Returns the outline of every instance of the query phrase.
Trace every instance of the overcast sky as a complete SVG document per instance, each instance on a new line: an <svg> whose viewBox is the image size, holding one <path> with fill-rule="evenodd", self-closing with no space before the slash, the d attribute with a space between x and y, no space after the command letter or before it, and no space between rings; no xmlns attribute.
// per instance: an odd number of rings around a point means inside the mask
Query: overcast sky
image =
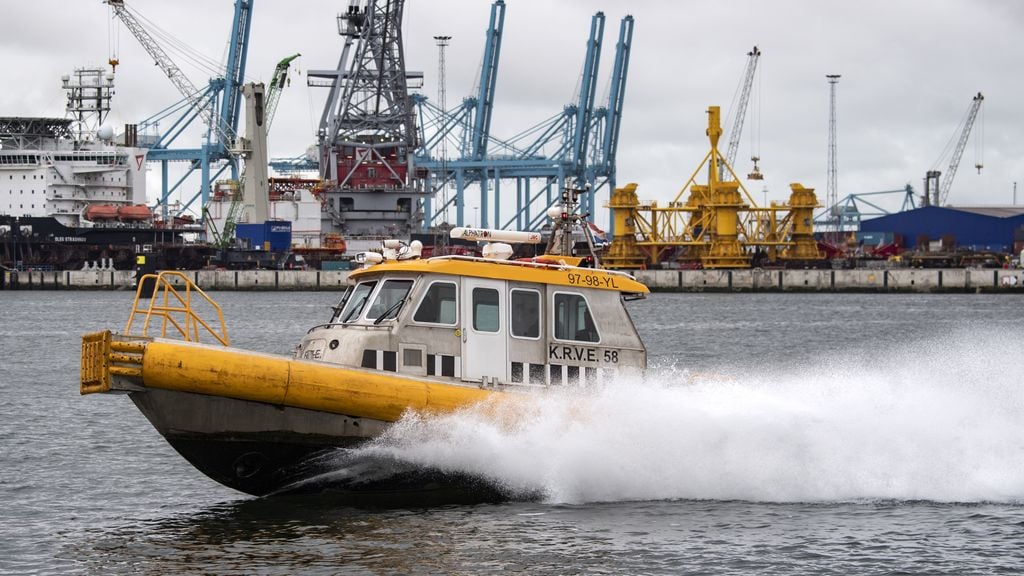
<svg viewBox="0 0 1024 576"><path fill-rule="evenodd" d="M505 138L555 113L575 98L592 14L601 9L607 16L599 87L604 101L621 17L632 13L636 22L619 148L618 183L637 182L641 199L672 200L706 153L706 107L719 104L726 115L746 63L746 53L756 44L763 53L736 170L744 175L751 169L750 155L757 151L765 180L747 186L756 199L786 199L791 181L816 189L822 202L826 194L829 94L826 74L838 74L838 195L915 187L920 193L925 172L935 166L978 91L986 99L948 197L952 204L1011 204L1014 182L1019 182L1018 202L1024 205L1024 2L1009 0L723 1L711 2L582 0L566 1L508 0L492 133ZM111 13L99 0L0 0L5 26L0 45L4 81L0 96L0 116L64 116L60 76L76 67L105 64L110 52ZM300 76L284 92L270 139L270 156L295 156L312 143L326 90L305 87L305 70L333 68L342 47L334 18L348 2L319 0L256 0L247 71L249 79L268 81L278 59L298 51ZM474 90L490 8L487 0L410 0L406 5L404 29L408 69L425 72L424 93L436 100L437 50L433 35L453 36L447 53L449 106ZM220 62L225 57L233 3L229 0L127 0L129 5L196 50ZM132 36L115 21L119 39L114 125L142 119L181 98ZM178 62L195 84L202 85L209 75ZM945 173L949 157L936 166ZM984 163L980 176L973 165Z"/></svg>

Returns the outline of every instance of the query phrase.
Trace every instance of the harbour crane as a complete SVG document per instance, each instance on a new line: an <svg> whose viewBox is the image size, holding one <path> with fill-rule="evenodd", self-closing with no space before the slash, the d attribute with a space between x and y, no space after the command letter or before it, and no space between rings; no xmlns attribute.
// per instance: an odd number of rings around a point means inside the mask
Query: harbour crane
<svg viewBox="0 0 1024 576"><path fill-rule="evenodd" d="M114 13L139 42L185 99L197 110L204 120L229 147L233 141L237 125L238 100L240 93L235 98L224 98L222 105L227 113L214 120L210 107L204 106L200 98L202 92L190 81L133 13L127 9L124 0L104 0L112 9ZM232 50L232 60L228 64L228 71L237 73L227 75L226 80L239 84L244 72L244 52L239 60L238 50ZM237 31L240 26L244 27L244 40L241 40L243 47L247 44L251 4L251 0L238 3L244 8L243 23L236 20L233 38L237 37ZM230 86L226 94L231 94L234 86ZM229 121L233 117L237 121L233 124ZM229 112L233 107L234 113Z"/></svg>
<svg viewBox="0 0 1024 576"><path fill-rule="evenodd" d="M736 107L725 157L726 163L730 166L734 165L739 146L755 73L761 53L756 45L747 54L748 58L743 79L740 86L738 103ZM748 177L754 180L764 179L757 166L759 159L756 155L751 158L754 162L754 169ZM719 179L723 181L726 177L726 166L719 166Z"/></svg>
<svg viewBox="0 0 1024 576"><path fill-rule="evenodd" d="M322 191L325 213L321 231L349 236L405 235L420 227L423 216L419 207L430 193L424 186L426 173L417 170L412 153L418 145L415 113L408 88L422 86L423 72L406 71L402 32L402 17L406 0L351 0L346 11L337 17L338 33L346 40L337 67L332 70L307 70L307 84L330 88L318 130L320 179L330 182Z"/></svg>
<svg viewBox="0 0 1024 576"><path fill-rule="evenodd" d="M123 0L104 0L152 58L184 98L184 104L173 105L139 125L155 124L157 120L182 111L180 118L172 123L170 129L158 138L147 155L147 161L161 162L163 184L159 204L166 206L169 196L197 168L201 173L200 191L184 204L184 211L199 197L203 206L209 201L212 180L230 166L232 178L238 178L238 157L233 150L237 134L249 33L251 26L253 0L235 0L235 5L226 66L223 75L210 79L207 88L200 90L186 76ZM197 116L201 117L206 126L204 141L199 148L169 150L169 146ZM189 162L188 172L172 187L168 186L168 162ZM210 175L211 164L227 161L216 174ZM215 112L219 104L220 112Z"/></svg>
<svg viewBox="0 0 1024 576"><path fill-rule="evenodd" d="M916 209L915 199L916 195L914 189L910 184L906 184L903 188L891 190L848 194L834 205L825 207L814 216L814 226L821 228L833 227L841 231L859 231L862 218L883 216ZM880 204L879 199L887 199L899 196L902 200L901 207L894 211Z"/></svg>
<svg viewBox="0 0 1024 576"><path fill-rule="evenodd" d="M984 99L983 93L979 92L973 98L961 126L959 138L952 152L951 160L946 173L939 183L941 172L935 169L945 156L948 149L948 145L933 168L926 173L924 201L925 205L932 204L939 206L945 205L957 170L972 129ZM975 166L980 173L983 165L979 160Z"/></svg>
<svg viewBox="0 0 1024 576"><path fill-rule="evenodd" d="M237 153L244 159L243 169L238 179L218 182L218 187L224 186L231 200L221 231L217 230L215 219L209 218L206 223L214 245L223 250L229 247L234 241L238 222L243 219L243 213L247 204L253 208L250 212L260 223L266 220L265 208L256 215L256 203L262 200L265 206L267 193L266 162L266 135L267 131L266 106L260 106L259 102L265 99L264 85L255 83L248 83L243 88L247 110L246 136L238 139ZM209 215L209 204L203 206L204 217ZM255 166L255 178L249 175L251 166ZM263 162L264 167L261 171L256 163ZM258 114L263 114L263 118L254 118ZM254 148L258 148L262 153L257 152Z"/></svg>
<svg viewBox="0 0 1024 576"><path fill-rule="evenodd" d="M565 105L557 113L509 138L499 138L490 133L488 120L493 103L505 6L504 0L496 0L492 7L477 95L464 98L462 104L451 110L442 110L421 95L413 95L420 118L421 145L416 151L416 165L428 171L431 178L454 183L455 195L439 205L425 202L427 225L440 223L448 205L455 205L456 225L463 225L465 200L473 187L480 193L480 225L535 231L548 223L547 208L560 201L562 191L570 187L584 190L579 199L579 213L596 213L596 192L605 187L615 189L615 161L622 116L634 25L634 17L627 15L621 21L606 105L599 103L597 84L605 20L603 11L592 16L576 101ZM441 157L442 142L447 138L456 143L456 158Z"/></svg>
<svg viewBox="0 0 1024 576"><path fill-rule="evenodd" d="M269 86L264 93L262 85L250 83L242 88L246 98L247 121L246 126L248 137L242 140L246 145L238 148L250 148L242 173L232 194L230 205L221 232L212 227L215 245L225 249L233 242L237 225L242 216L244 206L248 206L254 220L261 222L266 220L265 207L268 197L266 166L266 140L283 88L287 81L287 74L291 64L301 54L295 54L281 60L276 66ZM259 104L249 100L262 98L265 93L265 100L262 113L262 122L259 116Z"/></svg>
<svg viewBox="0 0 1024 576"><path fill-rule="evenodd" d="M266 118L265 122L268 131L273 121L283 88L289 82L288 73L292 62L302 55L297 53L280 60L276 66L269 85L267 89L266 102Z"/></svg>

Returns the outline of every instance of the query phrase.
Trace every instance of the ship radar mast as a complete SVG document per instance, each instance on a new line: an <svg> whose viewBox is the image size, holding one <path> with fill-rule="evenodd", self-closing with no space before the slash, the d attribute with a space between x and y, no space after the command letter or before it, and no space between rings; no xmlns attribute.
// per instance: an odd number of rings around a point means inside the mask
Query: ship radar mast
<svg viewBox="0 0 1024 576"><path fill-rule="evenodd" d="M110 111L110 105L114 92L114 75L105 71L101 68L76 68L72 74L62 76L62 86L67 92L66 116L73 121L72 134L75 140L79 142L90 141L98 136L109 139L112 134L109 130L104 130L105 134L101 134L101 129Z"/></svg>
<svg viewBox="0 0 1024 576"><path fill-rule="evenodd" d="M598 250L595 244L592 226L589 220L590 213L579 213L579 197L589 191L589 185L581 186L567 186L562 193L561 204L550 207L547 212L552 221L552 227L545 254L559 256L573 256L573 231L578 228L582 231L594 268L601 268Z"/></svg>

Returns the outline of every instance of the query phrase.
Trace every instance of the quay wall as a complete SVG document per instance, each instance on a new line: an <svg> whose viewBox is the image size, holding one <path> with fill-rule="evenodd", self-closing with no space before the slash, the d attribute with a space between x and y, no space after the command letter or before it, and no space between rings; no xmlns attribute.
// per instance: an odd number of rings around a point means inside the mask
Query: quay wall
<svg viewBox="0 0 1024 576"><path fill-rule="evenodd" d="M341 290L345 287L349 271L251 270L229 271L219 270L181 271L203 290L216 291L228 290L253 291L298 291ZM4 271L0 283L0 289L61 290L65 289L84 290L134 290L136 271L128 270L90 271L40 271L22 272Z"/></svg>
<svg viewBox="0 0 1024 576"><path fill-rule="evenodd" d="M686 292L1017 292L1024 293L1024 270L1015 269L906 269L805 270L787 269L687 270L653 270L635 271L633 275L653 291ZM183 273L204 290L279 291L319 291L340 290L345 287L349 271L247 270L243 271L195 270ZM135 285L135 272L130 270L84 271L3 271L0 277L0 290L24 289L33 290L133 290Z"/></svg>
<svg viewBox="0 0 1024 576"><path fill-rule="evenodd" d="M1024 269L913 269L802 270L792 269L681 270L646 270L633 272L637 279L654 291L685 292L906 292L910 293L943 292L1024 292Z"/></svg>

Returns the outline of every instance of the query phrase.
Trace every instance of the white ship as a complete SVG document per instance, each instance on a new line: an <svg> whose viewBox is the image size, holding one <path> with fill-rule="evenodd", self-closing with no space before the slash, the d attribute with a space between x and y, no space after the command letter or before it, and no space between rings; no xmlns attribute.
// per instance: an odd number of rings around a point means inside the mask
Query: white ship
<svg viewBox="0 0 1024 576"><path fill-rule="evenodd" d="M146 206L146 149L125 145L124 135L116 144L113 130L104 124L114 92L114 76L98 68L81 68L61 78L68 95L68 118L0 117L0 215L15 217L51 217L64 226L72 228L100 226L109 227L152 226L152 214ZM125 132L130 145L133 135L131 129Z"/></svg>

